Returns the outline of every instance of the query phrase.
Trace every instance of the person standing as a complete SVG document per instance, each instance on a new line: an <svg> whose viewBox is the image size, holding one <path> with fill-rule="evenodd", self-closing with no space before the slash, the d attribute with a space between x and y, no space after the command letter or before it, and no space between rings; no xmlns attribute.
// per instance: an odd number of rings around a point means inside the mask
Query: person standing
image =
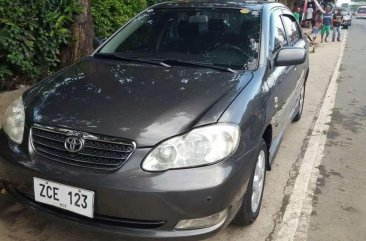
<svg viewBox="0 0 366 241"><path fill-rule="evenodd" d="M298 7L297 7L294 12L293 14L298 23L300 23L300 13L301 9Z"/></svg>
<svg viewBox="0 0 366 241"><path fill-rule="evenodd" d="M313 43L315 43L315 39L316 40L320 30L321 29L322 21L320 18L316 23L315 21L312 31L312 37Z"/></svg>
<svg viewBox="0 0 366 241"><path fill-rule="evenodd" d="M307 27L310 27L310 23L312 23L313 19L314 10L311 4L306 10L306 23Z"/></svg>
<svg viewBox="0 0 366 241"><path fill-rule="evenodd" d="M331 11L331 7L329 6L327 6L324 14L323 15L323 21L322 19L323 26L321 32L321 43L323 43L323 39L326 42L328 42L327 39L330 33L330 29L332 22L332 17L333 15ZM324 39L324 35L325 35L325 39Z"/></svg>
<svg viewBox="0 0 366 241"><path fill-rule="evenodd" d="M341 25L343 21L343 16L340 8L337 8L337 11L335 15L334 13L333 20L333 30L332 41L334 42L337 34L337 41L340 41L341 33Z"/></svg>
<svg viewBox="0 0 366 241"><path fill-rule="evenodd" d="M314 23L321 21L322 21L323 17L323 14L321 10L317 10L316 12L315 10L314 16L314 20L313 18Z"/></svg>

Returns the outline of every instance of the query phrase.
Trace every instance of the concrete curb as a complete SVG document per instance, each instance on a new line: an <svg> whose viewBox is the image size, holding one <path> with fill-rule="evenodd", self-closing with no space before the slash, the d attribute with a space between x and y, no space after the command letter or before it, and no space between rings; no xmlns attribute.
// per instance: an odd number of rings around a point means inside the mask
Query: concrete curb
<svg viewBox="0 0 366 241"><path fill-rule="evenodd" d="M336 65L332 74L330 82L319 112L317 118L315 125L310 137L309 144L306 151L299 171L299 175L295 183L293 191L284 215L281 227L277 235L276 241L291 241L295 239L295 236L298 231L298 226L301 221L303 222L302 227L301 239L299 235L297 240L301 240L305 241L307 237L308 225L310 221L312 199L308 196L313 197L317 178L316 169L320 164L324 149L329 127L326 123L330 123L337 91L337 80L339 76L339 71L347 38L347 34L345 34L338 59ZM305 219L301 220L301 215L306 210L307 216Z"/></svg>

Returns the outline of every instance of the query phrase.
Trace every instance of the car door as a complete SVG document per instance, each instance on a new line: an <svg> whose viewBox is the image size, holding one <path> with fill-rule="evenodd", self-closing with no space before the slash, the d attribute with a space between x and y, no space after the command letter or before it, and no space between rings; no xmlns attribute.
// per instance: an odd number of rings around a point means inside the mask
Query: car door
<svg viewBox="0 0 366 241"><path fill-rule="evenodd" d="M271 28L270 51L269 55L272 69L272 72L270 76L267 80L268 85L272 91L270 97L271 98L270 103L274 104L268 108L274 108L274 116L272 117L273 139L273 144L270 151L272 154L274 149L276 150L283 133L286 126L284 120L286 117L287 94L288 96L287 86L288 76L290 68L286 66L275 66L274 62L276 57L278 53L283 47L287 47L289 45L285 30L281 17L283 13L281 9L277 9L272 12L270 20Z"/></svg>
<svg viewBox="0 0 366 241"><path fill-rule="evenodd" d="M304 64L288 66L288 72L286 78L287 101L286 110L286 117L284 121L288 123L291 122L294 115L300 94L301 87L305 78L305 62ZM285 11L281 18L284 25L287 37L289 47L293 47L306 48L306 43L303 37L302 33L296 20L290 12Z"/></svg>

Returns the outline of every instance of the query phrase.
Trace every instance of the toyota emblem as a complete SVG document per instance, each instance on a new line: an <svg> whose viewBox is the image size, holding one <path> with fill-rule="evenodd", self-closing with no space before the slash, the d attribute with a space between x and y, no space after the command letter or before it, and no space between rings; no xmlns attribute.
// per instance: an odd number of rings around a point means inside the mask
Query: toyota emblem
<svg viewBox="0 0 366 241"><path fill-rule="evenodd" d="M64 145L65 145L65 149L70 152L75 153L81 151L84 146L84 140L77 137L70 137L66 139Z"/></svg>

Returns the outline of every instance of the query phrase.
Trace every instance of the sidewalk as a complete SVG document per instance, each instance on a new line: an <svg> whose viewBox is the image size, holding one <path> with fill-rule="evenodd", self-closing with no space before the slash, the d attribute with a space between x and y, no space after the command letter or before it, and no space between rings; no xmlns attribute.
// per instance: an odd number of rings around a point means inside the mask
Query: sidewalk
<svg viewBox="0 0 366 241"><path fill-rule="evenodd" d="M310 50L311 54L312 52L313 54L320 45L327 44L326 42L322 43L321 42L321 35L319 30L319 33L314 43L315 43L315 46L311 46ZM303 33L308 35L312 40L312 29L310 28L302 28ZM329 35L328 38L328 43L332 42L332 38L333 30L331 30ZM349 30L342 29L341 30L341 38L344 39L344 37L345 33Z"/></svg>

